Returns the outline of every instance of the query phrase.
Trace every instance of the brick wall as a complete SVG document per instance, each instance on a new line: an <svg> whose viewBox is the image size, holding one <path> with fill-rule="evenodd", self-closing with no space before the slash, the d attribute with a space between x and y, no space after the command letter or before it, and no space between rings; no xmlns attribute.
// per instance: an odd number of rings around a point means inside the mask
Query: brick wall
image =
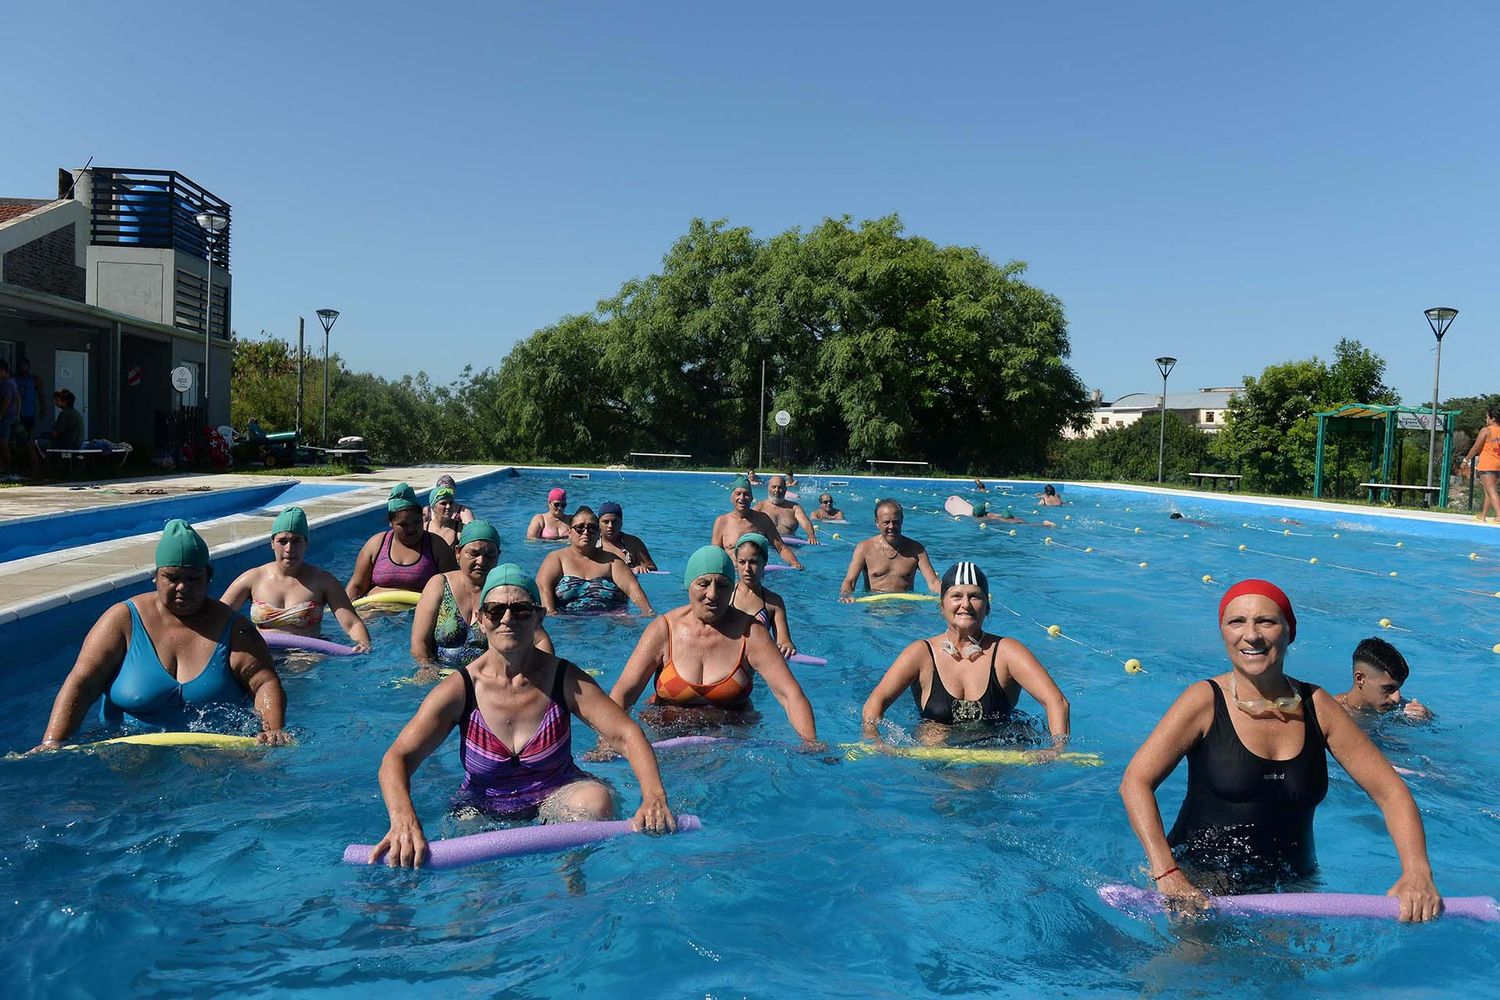
<svg viewBox="0 0 1500 1000"><path fill-rule="evenodd" d="M59 228L5 253L0 271L6 282L81 302L85 301L86 271L75 264L75 226L70 224Z"/></svg>

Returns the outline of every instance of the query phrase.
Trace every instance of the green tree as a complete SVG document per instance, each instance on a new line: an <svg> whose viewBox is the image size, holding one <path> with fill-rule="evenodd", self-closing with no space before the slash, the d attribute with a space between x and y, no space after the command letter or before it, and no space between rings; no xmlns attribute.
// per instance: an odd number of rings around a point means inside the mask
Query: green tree
<svg viewBox="0 0 1500 1000"><path fill-rule="evenodd" d="M1050 477L1060 479L1152 482L1156 480L1162 416L1150 412L1131 424L1102 431L1091 437L1057 441L1050 451L1047 469ZM1191 473L1212 470L1214 466L1210 458L1211 436L1177 416L1168 413L1163 454L1164 482L1188 483Z"/></svg>

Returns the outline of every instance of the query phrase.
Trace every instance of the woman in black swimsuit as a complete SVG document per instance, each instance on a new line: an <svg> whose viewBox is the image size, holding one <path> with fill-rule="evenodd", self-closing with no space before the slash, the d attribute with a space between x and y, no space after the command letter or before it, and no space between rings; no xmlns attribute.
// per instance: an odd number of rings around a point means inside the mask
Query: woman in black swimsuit
<svg viewBox="0 0 1500 1000"><path fill-rule="evenodd" d="M1008 722L1023 689L1045 708L1053 749L1039 752L1046 757L1066 747L1070 729L1068 701L1035 656L1018 640L984 633L982 624L990 609L987 576L972 562L960 562L949 568L942 578L940 605L947 627L942 634L912 643L903 650L867 699L862 711L865 739L880 741L879 723L890 705L907 689L911 691L922 719L915 736L924 746L944 743L955 726L983 725L991 730Z"/></svg>
<svg viewBox="0 0 1500 1000"><path fill-rule="evenodd" d="M1245 580L1228 589L1220 605L1220 631L1231 666L1230 672L1190 686L1176 701L1128 765L1120 789L1132 826L1143 845L1157 890L1192 909L1207 903L1195 880L1233 893L1263 891L1315 871L1312 815L1329 788L1326 755L1329 751L1380 808L1402 864L1402 875L1388 893L1399 898L1402 921L1431 919L1442 909L1428 861L1422 820L1406 785L1351 717L1323 689L1285 676L1286 649L1296 635L1296 620L1288 597L1278 588L1263 580ZM1185 756L1189 763L1187 794L1171 833L1166 833L1154 792Z"/></svg>

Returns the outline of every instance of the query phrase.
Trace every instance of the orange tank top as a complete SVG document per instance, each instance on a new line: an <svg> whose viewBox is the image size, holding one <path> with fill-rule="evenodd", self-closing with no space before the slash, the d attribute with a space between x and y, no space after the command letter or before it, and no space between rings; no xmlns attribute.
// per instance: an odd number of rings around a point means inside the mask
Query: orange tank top
<svg viewBox="0 0 1500 1000"><path fill-rule="evenodd" d="M666 661L656 676L654 701L659 704L670 704L686 706L711 706L721 708L736 708L744 705L749 699L753 686L754 676L747 663L746 647L749 631L742 637L739 660L734 670L726 677L712 684L692 684L677 673L673 660L671 633L672 627L669 621L668 628Z"/></svg>
<svg viewBox="0 0 1500 1000"><path fill-rule="evenodd" d="M1490 427L1488 436L1477 457L1477 469L1481 471L1500 471L1500 436Z"/></svg>

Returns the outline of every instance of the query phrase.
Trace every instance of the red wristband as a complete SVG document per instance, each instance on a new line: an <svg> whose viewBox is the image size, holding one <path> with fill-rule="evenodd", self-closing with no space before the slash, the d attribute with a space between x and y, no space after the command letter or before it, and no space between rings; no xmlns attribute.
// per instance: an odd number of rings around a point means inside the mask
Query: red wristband
<svg viewBox="0 0 1500 1000"><path fill-rule="evenodd" d="M1180 866L1174 866L1161 873L1160 875L1150 876L1154 883L1174 873L1180 872Z"/></svg>

